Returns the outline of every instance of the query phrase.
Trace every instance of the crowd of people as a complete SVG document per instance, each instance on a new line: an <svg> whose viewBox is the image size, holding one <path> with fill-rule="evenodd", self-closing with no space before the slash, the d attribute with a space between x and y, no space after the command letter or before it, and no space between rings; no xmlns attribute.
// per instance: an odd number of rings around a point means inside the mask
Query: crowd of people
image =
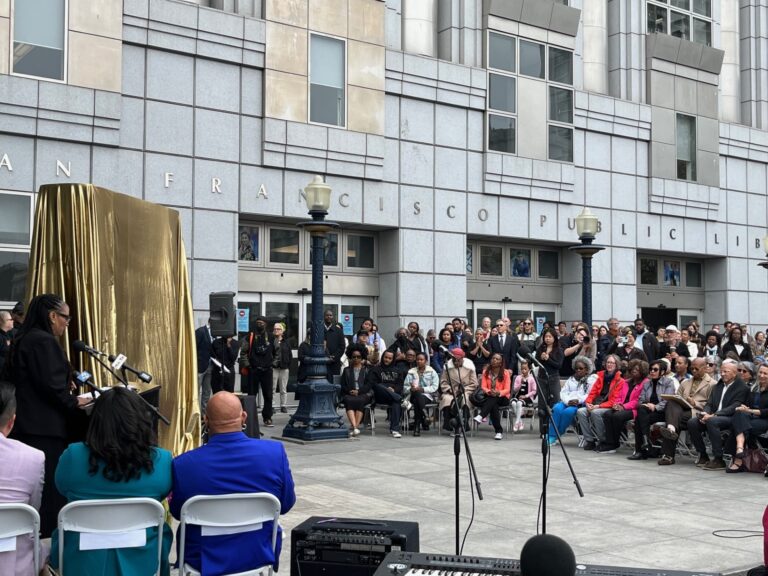
<svg viewBox="0 0 768 576"><path fill-rule="evenodd" d="M236 395L224 389L208 398L204 420L209 432L207 444L177 456L157 446L156 432L149 408L137 393L120 385L98 394L95 400L76 393L72 369L59 342L71 320L70 306L55 294L44 294L33 298L25 312L22 306L14 309L13 326L0 314L4 364L0 370L0 502L27 504L39 510L41 547L40 555L51 569L58 571L61 546L67 574L111 574L115 575L170 574L169 554L173 536L170 524L146 529L140 543L129 546L81 546L79 533L58 534L57 518L64 504L83 500L143 497L167 503L173 518L180 519L183 505L195 496L267 492L279 499L283 515L295 504L294 485L285 449L280 442L250 438L242 432L248 417ZM272 547L272 521L265 521L261 526L235 532L202 533L199 526L188 526L185 537L185 563L203 574L238 573L265 565L278 566L281 536L275 553ZM16 576L33 575L33 538L27 534L17 537L14 546L0 550L0 574ZM158 538L163 545L158 567Z"/></svg>
<svg viewBox="0 0 768 576"><path fill-rule="evenodd" d="M513 431L523 430L522 415L541 397L554 410L547 437L551 445L556 442L555 427L562 436L571 425L578 430L584 449L615 453L628 431L633 432L635 449L630 460L658 457L660 465L674 464L676 443L682 429L687 431L698 456L697 464L708 470L728 468L729 473L743 471L744 452L768 426L768 363L765 358L765 332L750 335L746 325L728 322L702 333L696 321L681 330L672 324L651 332L640 317L625 327L614 317L602 326L579 322L551 324L545 322L538 333L530 317L515 323L508 318L483 318L475 330L459 317L437 330L429 329L424 334L416 321L398 329L388 346L371 318L364 319L356 333L347 338L329 310L325 314L325 348L330 360L328 377L339 376L341 385L339 401L346 414L352 436L359 436L368 405L386 408L391 436L402 438L402 422L407 421L414 437L440 422L451 431L460 419L469 427L470 419L493 426L495 439L503 439L502 415L509 415ZM245 387L252 393L263 392L265 425L271 425L273 387L248 378ZM733 463L726 467L720 434L714 431L731 430ZM299 381L306 379L306 369L302 365L310 349L306 339L299 348ZM711 459L704 447L703 435L710 437ZM266 333L267 318L259 317L261 332ZM654 439L653 430L661 422L660 439ZM760 373L766 372L765 386L761 382Z"/></svg>

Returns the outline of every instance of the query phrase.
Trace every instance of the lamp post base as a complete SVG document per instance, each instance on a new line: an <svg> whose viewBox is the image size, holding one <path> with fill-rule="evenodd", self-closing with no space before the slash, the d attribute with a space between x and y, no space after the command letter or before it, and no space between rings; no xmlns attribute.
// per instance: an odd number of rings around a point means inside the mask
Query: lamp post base
<svg viewBox="0 0 768 576"><path fill-rule="evenodd" d="M297 392L300 400L298 409L283 430L282 436L307 441L337 439L344 439L348 438L349 431L343 420L336 412L335 406L339 385L328 382L324 377L317 379L311 379L297 387Z"/></svg>

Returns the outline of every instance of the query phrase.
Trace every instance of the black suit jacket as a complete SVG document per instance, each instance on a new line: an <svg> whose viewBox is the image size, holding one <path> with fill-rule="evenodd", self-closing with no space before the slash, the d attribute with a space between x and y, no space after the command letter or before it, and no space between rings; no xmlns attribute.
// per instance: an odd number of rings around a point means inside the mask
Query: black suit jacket
<svg viewBox="0 0 768 576"><path fill-rule="evenodd" d="M10 377L16 389L17 415L14 432L21 434L61 438L66 439L73 423L78 419L77 398L70 394L70 366L57 338L49 332L39 329L33 329L20 340L13 353Z"/></svg>
<svg viewBox="0 0 768 576"><path fill-rule="evenodd" d="M331 360L328 367L333 370L334 374L338 374L341 363L341 358L344 354L346 342L342 331L335 323L328 328L323 325L326 351Z"/></svg>
<svg viewBox="0 0 768 576"><path fill-rule="evenodd" d="M739 376L726 388L721 378L712 389L707 403L704 407L703 411L710 414L714 414L718 416L733 416L737 407L742 404L750 405L750 397L749 387ZM725 390L722 409L718 411L717 409L720 404L720 400Z"/></svg>
<svg viewBox="0 0 768 576"><path fill-rule="evenodd" d="M499 335L492 336L489 341L489 347L492 354L499 353L502 355L505 366L514 373L516 373L517 367L517 355L520 345L519 341L516 335L507 333L505 336L505 343L503 349L501 347Z"/></svg>
<svg viewBox="0 0 768 576"><path fill-rule="evenodd" d="M202 326L195 330L197 357L197 365L198 373L201 374L207 370L210 362L212 345L210 333L207 326Z"/></svg>

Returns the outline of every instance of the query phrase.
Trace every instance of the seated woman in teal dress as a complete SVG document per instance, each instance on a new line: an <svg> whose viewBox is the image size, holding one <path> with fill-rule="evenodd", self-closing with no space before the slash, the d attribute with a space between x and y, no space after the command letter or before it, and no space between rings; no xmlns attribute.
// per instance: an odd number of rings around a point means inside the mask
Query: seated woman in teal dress
<svg viewBox="0 0 768 576"><path fill-rule="evenodd" d="M62 455L55 473L56 486L69 502L82 500L145 497L163 501L171 490L172 484L171 470L172 456L169 451L154 446L154 435L149 411L137 394L122 387L116 387L98 397L95 403L85 443L71 444ZM64 563L66 573L88 576L141 576L153 574L157 571L157 528L147 528L146 544L140 547L81 551L79 546L80 534L67 532L65 540ZM163 549L160 575L169 575L168 556L173 536L167 523L163 528ZM55 530L52 536L50 563L53 568L58 568L60 535Z"/></svg>

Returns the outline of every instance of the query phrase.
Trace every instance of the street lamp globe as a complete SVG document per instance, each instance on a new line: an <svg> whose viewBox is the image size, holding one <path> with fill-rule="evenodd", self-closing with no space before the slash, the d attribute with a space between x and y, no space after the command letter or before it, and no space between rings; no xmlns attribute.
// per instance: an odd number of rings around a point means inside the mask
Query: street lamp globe
<svg viewBox="0 0 768 576"><path fill-rule="evenodd" d="M596 236L598 229L598 217L591 212L588 207L584 207L581 213L575 218L576 228L579 239L583 242L591 242Z"/></svg>
<svg viewBox="0 0 768 576"><path fill-rule="evenodd" d="M768 235L765 235L762 240L763 244L763 248L766 255L766 258L768 258Z"/></svg>
<svg viewBox="0 0 768 576"><path fill-rule="evenodd" d="M310 213L315 212L322 212L327 213L330 206L331 187L325 183L320 175L315 175L310 183L304 188L305 194L305 199Z"/></svg>

